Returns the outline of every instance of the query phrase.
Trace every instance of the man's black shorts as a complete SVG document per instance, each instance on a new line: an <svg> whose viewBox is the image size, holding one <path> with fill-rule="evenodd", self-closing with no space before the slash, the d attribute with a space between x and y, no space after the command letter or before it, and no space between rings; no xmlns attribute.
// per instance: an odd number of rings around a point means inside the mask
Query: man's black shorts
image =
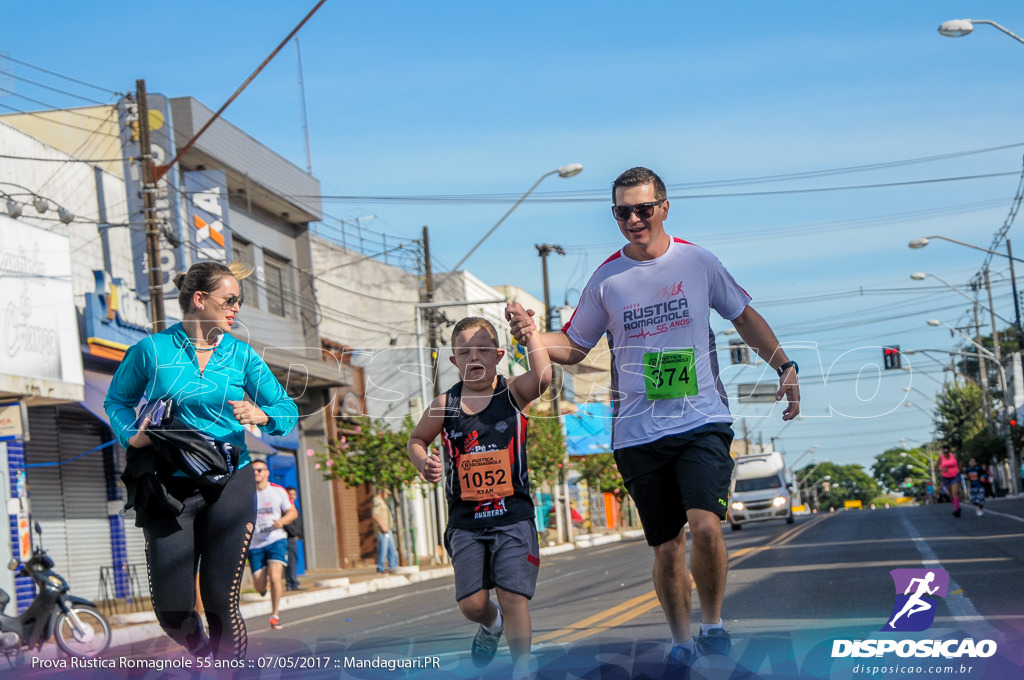
<svg viewBox="0 0 1024 680"><path fill-rule="evenodd" d="M732 428L726 423L712 423L684 433L666 436L653 442L616 450L614 456L627 488L639 512L647 542L654 547L675 538L687 522L686 510L700 509L712 512L724 519L728 508L729 491L734 463L729 451L733 436Z"/></svg>

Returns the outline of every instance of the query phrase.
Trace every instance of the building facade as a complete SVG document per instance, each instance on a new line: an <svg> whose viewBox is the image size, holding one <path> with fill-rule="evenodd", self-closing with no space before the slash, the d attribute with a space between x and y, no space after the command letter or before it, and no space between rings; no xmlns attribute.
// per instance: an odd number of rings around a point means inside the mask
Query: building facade
<svg viewBox="0 0 1024 680"><path fill-rule="evenodd" d="M46 546L77 595L100 599L148 595L142 533L121 510L124 500L119 478L124 453L115 442L102 406L110 380L126 348L145 337L152 326L149 285L138 235L145 233L139 180L136 103L127 98L115 106L0 116L0 146L19 159L0 165L0 198L12 198L0 223L1 247L15 249L0 260L4 294L28 302L23 328L57 339L61 347L59 369L38 367L15 354L0 366L0 404L15 404L0 413L24 415L24 423L7 434L0 457L8 472L7 496L8 515L12 528L11 552L17 554L23 539L21 515L29 515L43 527ZM326 410L333 389L354 380L350 367L323 362L311 271L312 257L309 223L320 219L319 182L224 120L217 120L158 185L157 212L167 323L181 318L171 278L197 260L243 261L254 272L241 283L246 302L236 336L256 347L299 406L300 421L290 435L269 438L254 428L247 437L253 454L265 456L276 482L298 486L306 533L304 560L309 567L338 566L338 535L332 522L310 520L335 515L333 490L312 473L307 452L323 445L327 438ZM170 99L149 95L155 157L165 162L214 115L193 98ZM25 233L26 223L40 231L28 244L14 240L12 233ZM59 320L60 327L48 332L36 322L43 315ZM41 214L33 204L36 197L49 199L53 209ZM5 347L18 335L4 330ZM45 257L26 249L46 247ZM27 277L25 268L47 274Z"/></svg>

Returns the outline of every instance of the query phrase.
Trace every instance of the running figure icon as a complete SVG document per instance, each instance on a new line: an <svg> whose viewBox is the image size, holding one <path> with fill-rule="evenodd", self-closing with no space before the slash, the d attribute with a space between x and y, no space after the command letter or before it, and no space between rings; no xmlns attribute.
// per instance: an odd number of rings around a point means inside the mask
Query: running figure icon
<svg viewBox="0 0 1024 680"><path fill-rule="evenodd" d="M935 605L932 602L922 599L924 595L933 595L940 589L937 585L933 588L928 587L935 580L935 572L929 571L924 578L915 578L911 580L903 594L907 596L917 583L917 589L915 593L911 595L902 608L889 622L890 627L895 628L895 621L905 614L908 618L914 614L932 609Z"/></svg>

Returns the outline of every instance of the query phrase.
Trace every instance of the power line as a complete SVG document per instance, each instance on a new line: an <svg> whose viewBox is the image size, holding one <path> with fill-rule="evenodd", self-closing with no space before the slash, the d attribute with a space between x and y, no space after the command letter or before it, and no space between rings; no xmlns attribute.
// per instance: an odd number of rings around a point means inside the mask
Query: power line
<svg viewBox="0 0 1024 680"><path fill-rule="evenodd" d="M870 184L760 191L695 194L668 196L673 200L686 200L753 197L848 191L924 185L995 178L1019 175L1017 171L922 179ZM355 203L457 204L485 204L506 203L514 199L481 195L446 196L442 195L376 195L321 195L319 199ZM577 197L542 195L536 195L526 198L525 202L542 204L565 203L588 203L607 202L609 197ZM293 198L314 198L310 196L293 196Z"/></svg>
<svg viewBox="0 0 1024 680"><path fill-rule="evenodd" d="M108 119L90 115L74 109L56 107L47 103L21 94L7 88L0 87L0 92L4 92L10 95L44 107L48 110L57 112L66 113L82 117L105 122L109 122ZM101 107L107 105L100 103Z"/></svg>
<svg viewBox="0 0 1024 680"><path fill-rule="evenodd" d="M101 105L106 105L106 102L99 101L44 84L17 75L13 73L8 74L15 79L32 85L38 87L74 98L94 104Z"/></svg>
<svg viewBox="0 0 1024 680"><path fill-rule="evenodd" d="M123 162L125 158L86 159L70 158L65 159L51 158L42 158L23 156L0 154L0 158L12 160L22 160L38 162L75 163L83 163L92 164L116 162Z"/></svg>
<svg viewBox="0 0 1024 680"><path fill-rule="evenodd" d="M85 86L98 90L102 92L116 96L120 93L110 89L102 87L68 76L19 60L8 55L3 55L2 58L20 65L64 79Z"/></svg>

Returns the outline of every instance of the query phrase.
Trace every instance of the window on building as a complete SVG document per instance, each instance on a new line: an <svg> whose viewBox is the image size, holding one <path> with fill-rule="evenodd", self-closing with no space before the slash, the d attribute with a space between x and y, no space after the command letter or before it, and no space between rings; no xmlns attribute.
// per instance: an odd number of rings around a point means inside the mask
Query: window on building
<svg viewBox="0 0 1024 680"><path fill-rule="evenodd" d="M253 269L253 273L248 277L240 281L241 293L245 300L245 306L253 308L259 309L259 299L257 287L257 279L255 269L255 260L252 244L235 237L232 240L232 247L234 259L248 267Z"/></svg>
<svg viewBox="0 0 1024 680"><path fill-rule="evenodd" d="M288 262L264 251L264 278L268 304L268 311L274 315L294 317L296 304L291 283L291 269Z"/></svg>

